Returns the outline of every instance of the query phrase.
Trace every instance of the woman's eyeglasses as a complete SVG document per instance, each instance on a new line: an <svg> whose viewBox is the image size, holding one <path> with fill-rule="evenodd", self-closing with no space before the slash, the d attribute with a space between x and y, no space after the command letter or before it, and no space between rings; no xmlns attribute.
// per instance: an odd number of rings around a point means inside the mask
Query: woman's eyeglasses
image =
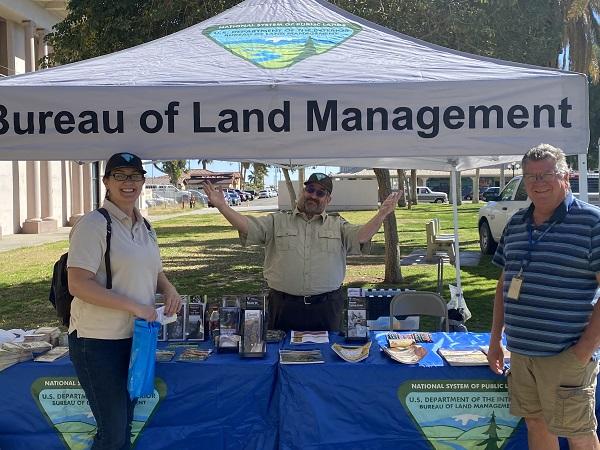
<svg viewBox="0 0 600 450"><path fill-rule="evenodd" d="M318 189L311 185L305 187L305 191L310 194L315 194L318 198L322 198L329 194L328 191L324 190Z"/></svg>
<svg viewBox="0 0 600 450"><path fill-rule="evenodd" d="M143 174L139 173L134 173L129 175L122 173L116 172L118 173L111 173L110 175L117 181L122 181L131 180L135 182L143 181L145 178Z"/></svg>

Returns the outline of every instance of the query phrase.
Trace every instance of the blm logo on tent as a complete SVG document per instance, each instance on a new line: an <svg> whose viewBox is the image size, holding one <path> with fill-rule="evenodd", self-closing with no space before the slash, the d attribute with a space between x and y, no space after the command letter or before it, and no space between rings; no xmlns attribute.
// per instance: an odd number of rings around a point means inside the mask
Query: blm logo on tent
<svg viewBox="0 0 600 450"><path fill-rule="evenodd" d="M397 393L399 400L424 438L437 450L455 449L460 450L491 449L496 450L505 448L519 426L521 419L510 414L506 382L495 380L473 380L442 380L408 381L399 386Z"/></svg>
<svg viewBox="0 0 600 450"><path fill-rule="evenodd" d="M85 395L76 377L59 377L45 377L36 379L31 386L31 393L38 407L49 423L56 431L67 449L80 450L90 448L96 431L96 424ZM132 443L134 443L161 402L167 396L167 388L165 382L159 378L155 378L155 389L152 395L140 398L136 404L132 426Z"/></svg>
<svg viewBox="0 0 600 450"><path fill-rule="evenodd" d="M289 67L307 58L324 53L341 44L353 36L362 29L359 25L352 23L305 22L297 23L258 23L222 25L209 27L204 30L203 34L233 54L262 68L269 69L279 69Z"/></svg>

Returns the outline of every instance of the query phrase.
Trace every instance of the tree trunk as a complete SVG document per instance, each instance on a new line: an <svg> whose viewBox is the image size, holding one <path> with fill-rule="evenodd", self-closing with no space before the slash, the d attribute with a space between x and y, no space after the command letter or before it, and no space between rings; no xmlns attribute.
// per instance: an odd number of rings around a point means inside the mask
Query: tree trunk
<svg viewBox="0 0 600 450"><path fill-rule="evenodd" d="M478 167L475 172L475 177L473 183L473 194L472 202L476 204L480 203L479 202L479 194L480 174L480 170Z"/></svg>
<svg viewBox="0 0 600 450"><path fill-rule="evenodd" d="M405 189L406 179L406 175L405 170L401 169L397 169L398 184L398 188L402 193L402 194L399 200L398 205L400 207L406 207L407 203L407 193Z"/></svg>
<svg viewBox="0 0 600 450"><path fill-rule="evenodd" d="M383 223L384 227L385 249L385 277L384 282L395 284L400 283L402 279L400 260L399 241L398 237L397 224L395 214L392 213L387 216ZM389 169L374 169L375 174L378 182L378 194L380 202L383 202L391 192L391 183Z"/></svg>
<svg viewBox="0 0 600 450"><path fill-rule="evenodd" d="M415 205L418 204L417 189L417 170L415 169L411 169L411 203Z"/></svg>
<svg viewBox="0 0 600 450"><path fill-rule="evenodd" d="M293 210L295 208L296 202L297 201L295 192L294 187L289 174L289 170L286 168L282 168L283 173L290 198L291 209Z"/></svg>

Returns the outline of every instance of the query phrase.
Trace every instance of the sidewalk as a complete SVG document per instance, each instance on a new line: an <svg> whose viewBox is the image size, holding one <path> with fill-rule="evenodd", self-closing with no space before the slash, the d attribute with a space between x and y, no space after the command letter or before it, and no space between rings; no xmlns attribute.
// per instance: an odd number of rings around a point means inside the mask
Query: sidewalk
<svg viewBox="0 0 600 450"><path fill-rule="evenodd" d="M60 227L57 231L51 233L39 234L15 234L3 236L0 240L0 253L21 248L37 246L53 242L63 241L67 241L72 227ZM191 210L187 209L177 213L165 215L149 216L148 219L153 223L184 215L192 215L219 214L216 208L202 208ZM242 213L254 211L277 211L277 205L245 205L232 208Z"/></svg>

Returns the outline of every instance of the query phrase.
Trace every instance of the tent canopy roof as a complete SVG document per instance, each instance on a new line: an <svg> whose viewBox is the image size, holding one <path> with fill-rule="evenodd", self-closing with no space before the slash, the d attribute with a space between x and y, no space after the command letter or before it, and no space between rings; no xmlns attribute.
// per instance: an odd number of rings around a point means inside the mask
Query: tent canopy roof
<svg viewBox="0 0 600 450"><path fill-rule="evenodd" d="M52 85L69 86L180 86L298 84L389 83L496 80L553 78L578 75L540 67L523 65L459 52L422 41L393 31L348 13L325 1L315 0L247 0L213 18L163 38L118 52L79 62L3 80L2 84L20 86ZM280 23L283 27L306 23L316 28L339 29L337 33L325 36L335 48L304 60L302 64L296 64L283 70L266 69L225 52L216 42L220 36L214 33L212 40L203 33L210 28L247 24L247 27L223 31L221 42L232 43L237 37L232 33L260 28L256 24ZM283 39L277 36L262 35L266 42L281 43ZM343 40L352 30L348 24L360 31L347 40ZM304 39L306 35L298 31L298 39ZM326 24L338 24L334 27L326 28Z"/></svg>
<svg viewBox="0 0 600 450"><path fill-rule="evenodd" d="M568 154L585 153L589 141L587 83L584 75L496 60L446 49L392 31L354 16L322 0L247 0L217 16L179 32L130 49L84 61L0 80L0 160L33 159L100 160L121 149L131 151L146 159L207 159L259 161L289 165L344 165L397 168L466 169L518 159L527 149L544 141L560 147Z"/></svg>

